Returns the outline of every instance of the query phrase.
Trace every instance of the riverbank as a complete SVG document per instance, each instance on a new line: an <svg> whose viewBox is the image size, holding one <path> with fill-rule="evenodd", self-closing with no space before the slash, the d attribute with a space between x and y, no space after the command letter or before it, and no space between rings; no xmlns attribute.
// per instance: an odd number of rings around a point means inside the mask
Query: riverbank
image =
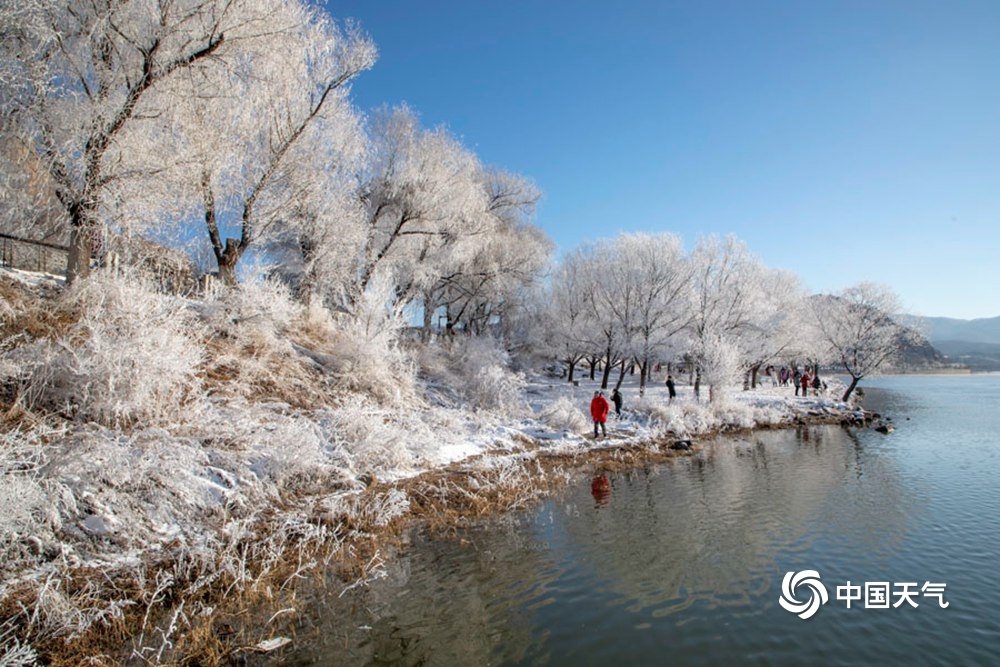
<svg viewBox="0 0 1000 667"><path fill-rule="evenodd" d="M38 486L75 499L74 514L46 536L19 536L17 543L35 564L14 573L7 561L1 616L12 619L5 638L7 652L21 650L49 664L73 664L100 656L96 664L126 664L132 662L222 664L249 651L270 650L284 634L282 622L295 618L296 585L302 580L331 577L329 585L343 589L364 584L384 571L385 546L398 539L406 525L417 519L440 531L494 513L521 509L566 482L573 469L614 470L685 455L719 433L856 419L859 413L829 396L797 398L790 388L733 389L715 406L696 401L689 386L681 386L676 403L668 406L664 388L650 387L643 398L631 378L622 385L627 405L621 420L612 417L608 438L592 439L584 411L596 384L584 380L578 387L540 377L524 384L529 416L503 427L492 414L479 417L463 414L465 433L479 435L460 443L446 437L424 470L385 466L354 479L333 479L286 457L285 486L258 474L268 442L302 433L302 416L272 407L272 417L243 432L243 456L235 456L234 442L226 439L212 447L165 433L133 433L124 452L120 437L93 427L59 433L21 432L20 437L44 446L44 477ZM411 415L411 422L426 424L430 415ZM691 441L691 450L670 448L679 441ZM138 541L150 533L160 539L143 545Z"/></svg>
<svg viewBox="0 0 1000 667"><path fill-rule="evenodd" d="M335 593L383 573L384 546L397 539L406 523L417 519L441 530L487 514L517 510L565 482L569 468L627 466L684 454L669 445L742 429L777 428L812 421L857 420L858 412L837 400L839 387L822 396L796 397L791 387L716 387L712 404L682 383L670 404L661 376L642 393L634 375L623 378L624 411L610 420L608 438L593 440L587 406L597 384L513 371L505 352L487 338L453 337L418 344L397 335L394 322L369 319L365 328L293 301L278 285L248 285L214 300L169 297L115 276L95 276L71 291L19 274L1 281L3 346L0 350L0 581L0 665L61 664L223 664L250 650L270 650L297 609L298 583L307 578L323 578Z"/></svg>

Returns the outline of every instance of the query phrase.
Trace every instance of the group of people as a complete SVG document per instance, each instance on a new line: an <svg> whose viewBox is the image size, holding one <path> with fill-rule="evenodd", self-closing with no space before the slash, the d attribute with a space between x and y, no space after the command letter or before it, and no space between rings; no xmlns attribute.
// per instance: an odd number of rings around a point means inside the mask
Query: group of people
<svg viewBox="0 0 1000 667"><path fill-rule="evenodd" d="M818 373L811 373L807 370L803 372L797 368L791 369L783 367L777 370L772 366L768 366L765 370L765 375L772 377L772 386L786 386L790 384L794 387L795 395L807 396L811 387L815 395L819 395L820 390L825 388L825 384L820 379Z"/></svg>
<svg viewBox="0 0 1000 667"><path fill-rule="evenodd" d="M602 391L598 390L594 392L590 407L591 416L594 423L594 437L597 438L600 434L607 437L606 423L610 410L610 404ZM616 418L621 420L623 397L616 387L612 390L611 401L615 407ZM667 375L666 386L668 390L668 402L673 402L677 395L674 381L671 375Z"/></svg>

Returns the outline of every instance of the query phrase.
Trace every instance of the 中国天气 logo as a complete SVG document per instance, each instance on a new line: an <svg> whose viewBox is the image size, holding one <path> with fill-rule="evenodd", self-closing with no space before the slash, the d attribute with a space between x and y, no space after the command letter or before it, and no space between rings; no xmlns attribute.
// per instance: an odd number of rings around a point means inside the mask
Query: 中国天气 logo
<svg viewBox="0 0 1000 667"><path fill-rule="evenodd" d="M790 612L795 613L802 619L808 619L818 611L819 607L828 601L828 593L825 586L820 580L820 574L814 570L806 570L797 573L791 572L786 573L782 583L782 593L779 602L784 609ZM809 600L802 602L794 594L800 586L809 589Z"/></svg>

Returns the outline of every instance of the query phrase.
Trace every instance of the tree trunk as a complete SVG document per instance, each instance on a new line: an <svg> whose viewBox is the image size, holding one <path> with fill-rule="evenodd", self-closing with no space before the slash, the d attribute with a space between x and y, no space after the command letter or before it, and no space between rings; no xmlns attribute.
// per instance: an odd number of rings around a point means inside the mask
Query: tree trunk
<svg viewBox="0 0 1000 667"><path fill-rule="evenodd" d="M574 381L574 376L576 361L572 359L567 359L568 367L568 382L571 383Z"/></svg>
<svg viewBox="0 0 1000 667"><path fill-rule="evenodd" d="M609 347L606 351L604 361L604 366L602 376L601 390L602 389L607 391L610 372L611 371L612 361L611 349Z"/></svg>
<svg viewBox="0 0 1000 667"><path fill-rule="evenodd" d="M238 240L231 238L227 238L225 248L221 253L216 252L219 276L223 283L228 287L237 287L236 270L237 264L242 254Z"/></svg>
<svg viewBox="0 0 1000 667"><path fill-rule="evenodd" d="M852 380L850 384L844 394L841 400L846 403L849 399L853 392L857 386L861 378L852 376Z"/></svg>
<svg viewBox="0 0 1000 667"><path fill-rule="evenodd" d="M432 333L433 321L433 314L435 309L431 307L431 296L427 293L424 297L423 318L421 337L423 342L426 343L430 341Z"/></svg>
<svg viewBox="0 0 1000 667"><path fill-rule="evenodd" d="M647 377L650 363L647 359L639 363L640 375L640 384L639 393L640 397L644 396L646 386L647 382Z"/></svg>
<svg viewBox="0 0 1000 667"><path fill-rule="evenodd" d="M621 363L619 376L614 389L619 391L624 379L625 373L626 360L622 359Z"/></svg>
<svg viewBox="0 0 1000 667"><path fill-rule="evenodd" d="M93 232L90 226L82 223L72 224L70 235L70 241L67 262L67 276L66 281L67 285L71 285L79 279L86 279L90 273L91 255Z"/></svg>

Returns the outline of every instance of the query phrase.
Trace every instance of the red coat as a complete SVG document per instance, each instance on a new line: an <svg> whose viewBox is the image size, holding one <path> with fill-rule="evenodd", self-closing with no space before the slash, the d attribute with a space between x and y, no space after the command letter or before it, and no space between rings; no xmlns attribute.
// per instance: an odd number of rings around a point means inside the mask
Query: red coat
<svg viewBox="0 0 1000 667"><path fill-rule="evenodd" d="M590 409L593 421L598 422L606 422L609 411L609 404L607 400L604 396L595 396L591 402Z"/></svg>

